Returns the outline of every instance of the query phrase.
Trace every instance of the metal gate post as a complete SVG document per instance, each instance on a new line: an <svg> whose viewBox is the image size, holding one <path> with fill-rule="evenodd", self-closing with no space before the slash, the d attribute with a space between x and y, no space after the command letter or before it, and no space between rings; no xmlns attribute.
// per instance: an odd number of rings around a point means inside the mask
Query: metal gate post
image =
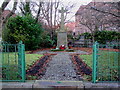
<svg viewBox="0 0 120 90"><path fill-rule="evenodd" d="M18 46L19 50L19 56L18 56L20 61L18 63L22 65L20 65L21 69L20 71L21 73L22 81L25 82L26 77L25 64L25 47L23 43L22 45L22 41L20 41Z"/></svg>
<svg viewBox="0 0 120 90"><path fill-rule="evenodd" d="M92 82L95 83L96 83L97 75L97 56L98 46L97 48L98 43L96 41L93 45L93 62L92 66L93 64L92 73Z"/></svg>
<svg viewBox="0 0 120 90"><path fill-rule="evenodd" d="M22 81L25 82L26 76L25 63L25 47L23 43L21 49L22 57L21 55L22 59Z"/></svg>

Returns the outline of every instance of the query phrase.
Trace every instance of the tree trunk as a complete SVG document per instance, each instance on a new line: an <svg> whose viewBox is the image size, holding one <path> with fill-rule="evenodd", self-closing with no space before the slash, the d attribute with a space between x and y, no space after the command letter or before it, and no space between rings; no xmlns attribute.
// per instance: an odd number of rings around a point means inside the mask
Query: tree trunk
<svg viewBox="0 0 120 90"><path fill-rule="evenodd" d="M0 38L2 38L2 28L3 30L2 25L2 13L11 0L4 0L4 2L3 2L1 7L0 10Z"/></svg>
<svg viewBox="0 0 120 90"><path fill-rule="evenodd" d="M39 7L36 18L36 22L38 22L39 16L41 11L42 3L43 2L39 2Z"/></svg>
<svg viewBox="0 0 120 90"><path fill-rule="evenodd" d="M3 20L2 27L4 30L5 25L10 17L15 13L17 5L17 1L15 2L14 3L13 8L11 12L7 15L5 19Z"/></svg>
<svg viewBox="0 0 120 90"><path fill-rule="evenodd" d="M92 43L96 42L95 41L94 32L92 32Z"/></svg>
<svg viewBox="0 0 120 90"><path fill-rule="evenodd" d="M4 0L4 1L1 7L2 7L2 13L4 10L11 0Z"/></svg>
<svg viewBox="0 0 120 90"><path fill-rule="evenodd" d="M2 8L0 8L0 38L2 38Z"/></svg>

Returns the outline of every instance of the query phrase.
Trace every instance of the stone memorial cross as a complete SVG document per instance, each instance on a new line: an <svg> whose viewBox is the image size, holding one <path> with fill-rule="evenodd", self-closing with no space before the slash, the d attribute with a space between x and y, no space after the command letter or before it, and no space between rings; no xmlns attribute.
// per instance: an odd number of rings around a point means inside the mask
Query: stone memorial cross
<svg viewBox="0 0 120 90"><path fill-rule="evenodd" d="M61 13L61 21L60 28L60 32L65 32L64 25L64 13L67 11L65 10L64 9L62 6L61 10L58 11Z"/></svg>

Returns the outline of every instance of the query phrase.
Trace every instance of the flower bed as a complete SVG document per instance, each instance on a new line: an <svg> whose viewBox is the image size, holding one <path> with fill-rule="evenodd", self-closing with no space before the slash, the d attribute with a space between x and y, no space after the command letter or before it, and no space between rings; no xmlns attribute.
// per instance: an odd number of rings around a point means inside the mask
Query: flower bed
<svg viewBox="0 0 120 90"><path fill-rule="evenodd" d="M90 77L86 80L90 81L92 78L91 79L92 73L92 69L80 58L78 57L80 56L73 54L75 55L71 55L72 57L72 62L74 63L77 75L80 76L85 76L85 75ZM84 78L83 77L83 79L84 79Z"/></svg>
<svg viewBox="0 0 120 90"><path fill-rule="evenodd" d="M26 72L27 76L28 81L29 80L34 79L39 79L45 74L45 70L48 62L51 60L50 55L46 55L42 57L37 61L30 67L29 68Z"/></svg>

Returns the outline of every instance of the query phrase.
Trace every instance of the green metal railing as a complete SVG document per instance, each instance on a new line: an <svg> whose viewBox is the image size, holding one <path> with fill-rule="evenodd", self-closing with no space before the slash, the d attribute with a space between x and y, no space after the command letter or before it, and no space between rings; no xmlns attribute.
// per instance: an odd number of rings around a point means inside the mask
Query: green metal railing
<svg viewBox="0 0 120 90"><path fill-rule="evenodd" d="M120 50L120 46L119 44L115 45L102 45L96 42L95 43L93 46L93 68L92 77L92 81L93 83L100 82L118 82L120 78L119 79L120 71L120 66L118 65L120 58L120 53L119 48Z"/></svg>
<svg viewBox="0 0 120 90"><path fill-rule="evenodd" d="M2 43L1 45L2 49L1 47L1 53L0 51L2 58L1 56L1 60L2 64L1 62L0 66L2 70L1 69L2 78L1 76L1 81L19 81L24 82L26 77L24 76L26 76L25 69L25 48L24 43L23 45L21 40L18 44L12 44Z"/></svg>

